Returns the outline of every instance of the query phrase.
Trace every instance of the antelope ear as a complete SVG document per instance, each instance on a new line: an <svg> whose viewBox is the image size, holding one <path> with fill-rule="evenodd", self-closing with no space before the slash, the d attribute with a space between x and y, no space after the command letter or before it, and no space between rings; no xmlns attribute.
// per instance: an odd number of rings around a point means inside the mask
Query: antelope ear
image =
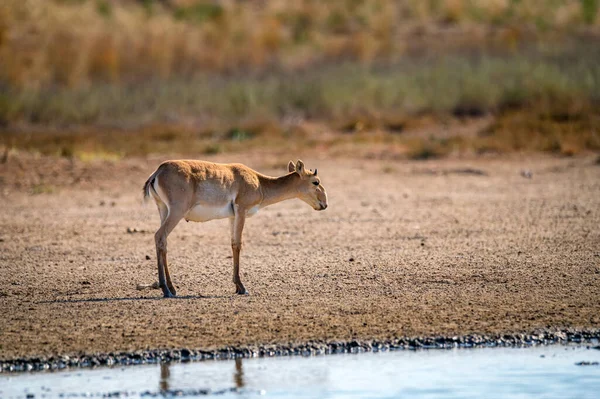
<svg viewBox="0 0 600 399"><path fill-rule="evenodd" d="M293 162L291 161L289 161L288 166L288 172L295 172L296 170L296 168Z"/></svg>
<svg viewBox="0 0 600 399"><path fill-rule="evenodd" d="M300 160L298 160L296 164L296 171L300 174L302 175L304 172L304 163Z"/></svg>

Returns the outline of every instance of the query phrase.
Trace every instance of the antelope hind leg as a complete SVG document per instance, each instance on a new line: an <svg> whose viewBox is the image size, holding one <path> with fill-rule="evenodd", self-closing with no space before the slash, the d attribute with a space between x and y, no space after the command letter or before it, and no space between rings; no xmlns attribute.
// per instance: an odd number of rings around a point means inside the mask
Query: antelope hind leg
<svg viewBox="0 0 600 399"><path fill-rule="evenodd" d="M179 222L185 213L185 209L181 207L173 207L169 208L169 212L162 224L155 235L155 241L157 253L158 276L159 284L165 298L175 297L175 291L171 282L168 270L167 255L167 237Z"/></svg>
<svg viewBox="0 0 600 399"><path fill-rule="evenodd" d="M166 282L167 286L169 289L169 291L174 295L172 296L176 296L176 291L171 281L167 262L166 264L165 262L165 269L164 267Z"/></svg>

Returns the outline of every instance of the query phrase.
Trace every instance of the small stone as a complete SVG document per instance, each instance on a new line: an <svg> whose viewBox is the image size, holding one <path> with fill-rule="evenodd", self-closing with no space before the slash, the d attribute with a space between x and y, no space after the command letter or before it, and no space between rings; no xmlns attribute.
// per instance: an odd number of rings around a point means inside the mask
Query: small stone
<svg viewBox="0 0 600 399"><path fill-rule="evenodd" d="M528 170L522 170L520 173L521 176L528 179L531 179L533 175L532 171Z"/></svg>
<svg viewBox="0 0 600 399"><path fill-rule="evenodd" d="M350 262L354 262L355 260L353 257L349 258L348 262L349 261Z"/></svg>
<svg viewBox="0 0 600 399"><path fill-rule="evenodd" d="M147 260L151 260L151 257L148 255L146 255L145 258Z"/></svg>
<svg viewBox="0 0 600 399"><path fill-rule="evenodd" d="M600 365L600 363L596 361L592 362L588 361L582 361L575 363L575 365L582 366L595 366Z"/></svg>
<svg viewBox="0 0 600 399"><path fill-rule="evenodd" d="M139 233L146 233L147 231L143 229L139 229L135 227L128 227L126 231L127 231L128 234Z"/></svg>

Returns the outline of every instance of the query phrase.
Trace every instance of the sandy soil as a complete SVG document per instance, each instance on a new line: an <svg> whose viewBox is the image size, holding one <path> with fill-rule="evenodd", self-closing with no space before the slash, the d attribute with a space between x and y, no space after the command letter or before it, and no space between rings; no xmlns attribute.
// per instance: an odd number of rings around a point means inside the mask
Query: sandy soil
<svg viewBox="0 0 600 399"><path fill-rule="evenodd" d="M128 159L116 162L83 162L16 154L0 167L1 214L0 225L0 359L41 355L182 347L206 349L234 345L300 342L312 339L374 339L418 335L520 332L549 327L600 327L600 168L593 158L553 158L536 156L424 162L328 159L304 159L309 168L318 167L331 202L326 212L316 212L300 201L289 201L264 209L247 223L241 271L250 296L234 296L228 222L224 220L202 224L182 222L169 238L170 270L180 298L163 300L159 291L136 291L136 284L153 282L157 276L153 235L159 220L154 204L141 205L141 185L162 159ZM270 175L285 171L287 158L252 155L207 158L220 161L241 161ZM531 178L523 177L522 171L532 172Z"/></svg>

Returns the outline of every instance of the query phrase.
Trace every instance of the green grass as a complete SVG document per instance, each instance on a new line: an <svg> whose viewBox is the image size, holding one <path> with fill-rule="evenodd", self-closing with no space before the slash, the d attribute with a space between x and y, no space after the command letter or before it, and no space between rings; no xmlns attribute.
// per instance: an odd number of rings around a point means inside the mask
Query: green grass
<svg viewBox="0 0 600 399"><path fill-rule="evenodd" d="M583 19L586 24L592 24L596 21L599 4L599 0L580 0L581 4L582 14Z"/></svg>
<svg viewBox="0 0 600 399"><path fill-rule="evenodd" d="M534 104L569 113L586 104L597 104L600 99L600 46L591 46L580 51L554 55L479 56L473 57L449 56L438 59L412 60L391 64L367 67L352 63L326 66L301 73L290 74L282 72L261 76L238 76L204 75L189 79L154 80L128 85L95 84L79 88L56 87L36 90L8 88L0 93L0 124L25 123L56 126L81 125L107 125L121 127L154 123L168 123L193 120L201 124L211 121L233 125L251 119L280 120L289 115L299 115L305 118L333 121L343 121L357 116L386 114L390 115L451 114L459 117L478 116L508 108L517 108ZM250 134L240 134L235 137L242 139Z"/></svg>
<svg viewBox="0 0 600 399"><path fill-rule="evenodd" d="M222 17L224 13L223 9L219 4L202 3L198 3L185 7L177 7L173 14L176 19L189 21L191 22L200 24L206 21L213 20Z"/></svg>

